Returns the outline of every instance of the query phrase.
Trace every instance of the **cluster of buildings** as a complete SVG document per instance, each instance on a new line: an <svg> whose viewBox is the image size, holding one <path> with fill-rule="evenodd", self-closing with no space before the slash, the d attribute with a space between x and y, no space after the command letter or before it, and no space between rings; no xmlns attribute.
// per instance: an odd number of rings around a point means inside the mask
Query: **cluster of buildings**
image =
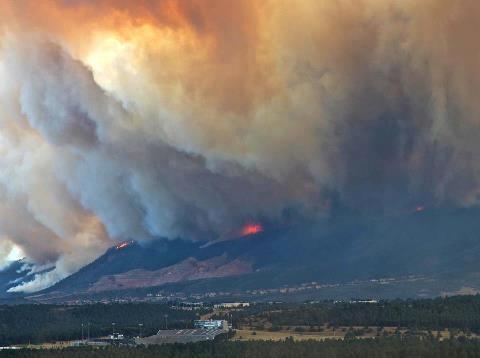
<svg viewBox="0 0 480 358"><path fill-rule="evenodd" d="M224 303L214 304L214 308L217 309L228 309L245 308L250 306L250 303L246 302L231 302L227 303Z"/></svg>
<svg viewBox="0 0 480 358"><path fill-rule="evenodd" d="M194 327L197 329L222 329L226 331L228 331L231 327L226 320L195 320L194 323Z"/></svg>
<svg viewBox="0 0 480 358"><path fill-rule="evenodd" d="M136 338L135 343L143 345L150 345L172 343L188 343L213 340L219 335L228 333L231 328L226 320L195 320L193 329L162 330L159 330L156 335L143 338Z"/></svg>
<svg viewBox="0 0 480 358"><path fill-rule="evenodd" d="M152 345L172 343L188 343L213 340L219 335L228 333L231 327L226 320L194 320L194 328L188 329L159 330L155 335L146 337L126 338L121 334L113 332L110 336L103 338L91 339L72 342L71 346L98 346L117 345L121 346Z"/></svg>

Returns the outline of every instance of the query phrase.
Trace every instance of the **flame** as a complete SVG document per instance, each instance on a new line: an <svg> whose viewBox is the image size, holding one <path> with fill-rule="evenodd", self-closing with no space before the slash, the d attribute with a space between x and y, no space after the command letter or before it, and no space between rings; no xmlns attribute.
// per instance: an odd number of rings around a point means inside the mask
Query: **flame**
<svg viewBox="0 0 480 358"><path fill-rule="evenodd" d="M425 207L423 206L418 206L415 208L415 212L421 212L425 210Z"/></svg>
<svg viewBox="0 0 480 358"><path fill-rule="evenodd" d="M249 223L244 226L241 231L241 236L245 236L254 235L259 233L263 231L263 228L261 224L257 223Z"/></svg>
<svg viewBox="0 0 480 358"><path fill-rule="evenodd" d="M116 250L120 250L125 248L133 244L135 242L132 240L128 241L126 241L119 244L115 246Z"/></svg>

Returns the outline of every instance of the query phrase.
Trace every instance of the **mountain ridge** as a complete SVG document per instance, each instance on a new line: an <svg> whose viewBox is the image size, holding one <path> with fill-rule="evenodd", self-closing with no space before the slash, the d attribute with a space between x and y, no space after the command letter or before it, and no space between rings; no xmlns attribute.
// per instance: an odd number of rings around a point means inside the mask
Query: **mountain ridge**
<svg viewBox="0 0 480 358"><path fill-rule="evenodd" d="M265 287L276 287L313 281L328 283L361 280L383 277L398 277L412 275L442 275L472 273L480 271L476 263L480 255L480 241L477 236L480 231L480 208L459 209L438 208L391 216L361 216L351 212L314 221L307 221L281 229L273 229L231 241L224 241L206 245L202 242L193 242L181 240L159 240L144 244L133 242L121 248L112 247L96 260L40 294L86 294L99 291L99 286L116 291L148 287L147 280L154 287L170 286L185 290L198 286L200 290L220 290L231 286L229 282L235 282L244 290ZM221 274L220 264L211 264L216 260L226 266L239 261L244 268ZM104 284L113 281L124 282L124 285ZM179 276L175 279L168 278L169 272ZM139 274L145 281L139 280Z"/></svg>

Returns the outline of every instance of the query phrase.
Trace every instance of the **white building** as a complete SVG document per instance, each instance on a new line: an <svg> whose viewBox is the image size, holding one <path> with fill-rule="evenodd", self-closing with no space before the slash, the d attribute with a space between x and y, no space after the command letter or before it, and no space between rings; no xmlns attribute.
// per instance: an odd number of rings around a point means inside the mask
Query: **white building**
<svg viewBox="0 0 480 358"><path fill-rule="evenodd" d="M228 322L225 320L195 320L194 323L194 327L196 328L211 329L219 329L228 330L229 328Z"/></svg>

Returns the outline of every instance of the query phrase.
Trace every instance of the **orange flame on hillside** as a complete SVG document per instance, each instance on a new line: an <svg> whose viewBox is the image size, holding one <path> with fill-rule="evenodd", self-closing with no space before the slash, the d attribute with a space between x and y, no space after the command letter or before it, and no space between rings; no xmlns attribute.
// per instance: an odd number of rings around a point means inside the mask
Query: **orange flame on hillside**
<svg viewBox="0 0 480 358"><path fill-rule="evenodd" d="M118 244L115 246L116 250L120 250L125 248L133 244L135 242L132 240L128 240L130 241L121 242L123 243Z"/></svg>
<svg viewBox="0 0 480 358"><path fill-rule="evenodd" d="M415 208L415 212L421 212L425 210L425 207L423 206L419 206Z"/></svg>
<svg viewBox="0 0 480 358"><path fill-rule="evenodd" d="M263 231L263 228L261 224L257 223L248 223L242 228L241 232L241 236L245 236L254 235L259 233Z"/></svg>

